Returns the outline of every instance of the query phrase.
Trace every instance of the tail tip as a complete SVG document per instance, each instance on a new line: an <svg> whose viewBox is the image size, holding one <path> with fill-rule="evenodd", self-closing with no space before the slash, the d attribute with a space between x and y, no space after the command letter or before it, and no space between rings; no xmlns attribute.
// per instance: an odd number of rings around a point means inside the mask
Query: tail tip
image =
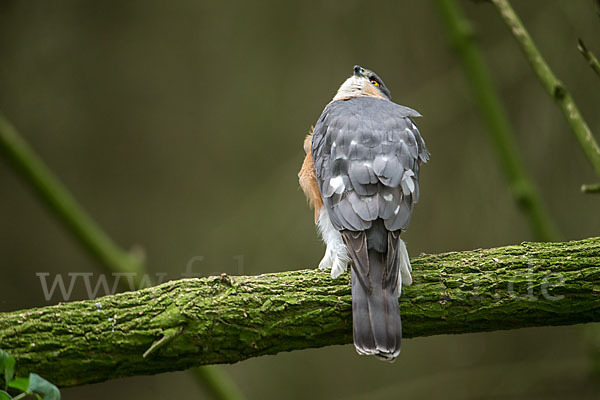
<svg viewBox="0 0 600 400"><path fill-rule="evenodd" d="M401 350L400 348L394 349L369 349L360 347L355 345L355 349L359 355L370 355L374 356L380 360L388 362L393 363L399 355Z"/></svg>

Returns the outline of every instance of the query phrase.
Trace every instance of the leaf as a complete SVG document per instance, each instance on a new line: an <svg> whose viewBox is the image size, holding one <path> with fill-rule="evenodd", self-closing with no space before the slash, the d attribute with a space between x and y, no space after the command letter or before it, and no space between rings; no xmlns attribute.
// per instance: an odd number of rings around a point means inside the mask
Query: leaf
<svg viewBox="0 0 600 400"><path fill-rule="evenodd" d="M3 371L5 360L11 356L5 351L0 349L0 369L2 369Z"/></svg>
<svg viewBox="0 0 600 400"><path fill-rule="evenodd" d="M16 362L14 358L13 357L9 357L5 362L4 368L5 382L8 383L13 380L14 376L15 366Z"/></svg>
<svg viewBox="0 0 600 400"><path fill-rule="evenodd" d="M8 384L9 387L19 390L23 392L27 391L27 389L29 385L29 378L18 377L16 378L15 378L10 382Z"/></svg>
<svg viewBox="0 0 600 400"><path fill-rule="evenodd" d="M29 393L33 392L36 394L40 394L43 400L60 400L60 393L57 387L43 378L38 375L34 373L30 373L29 378L29 385L26 391Z"/></svg>
<svg viewBox="0 0 600 400"><path fill-rule="evenodd" d="M14 377L14 372L16 361L11 355L4 351L0 349L0 372L4 374L4 379L7 383L11 381Z"/></svg>
<svg viewBox="0 0 600 400"><path fill-rule="evenodd" d="M6 392L1 390L0 390L0 400L9 400L13 398Z"/></svg>

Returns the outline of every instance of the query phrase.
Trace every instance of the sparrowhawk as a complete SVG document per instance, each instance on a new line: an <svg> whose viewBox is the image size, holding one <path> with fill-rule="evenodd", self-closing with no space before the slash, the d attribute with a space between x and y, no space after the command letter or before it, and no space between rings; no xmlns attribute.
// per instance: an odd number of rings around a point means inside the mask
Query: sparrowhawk
<svg viewBox="0 0 600 400"><path fill-rule="evenodd" d="M428 160L429 153L413 119L422 116L413 109L393 103L388 89L376 73L355 65L353 75L343 83L332 100L325 108L304 144L306 155L299 177L301 186L315 210L315 221L327 248L318 268L330 270L332 278L339 277L351 263L353 331L354 344L358 353L373 355L392 362L399 355L402 329L398 301L402 285L412 284L411 268L406 247L399 235L407 229L414 205L419 200L419 166Z"/></svg>

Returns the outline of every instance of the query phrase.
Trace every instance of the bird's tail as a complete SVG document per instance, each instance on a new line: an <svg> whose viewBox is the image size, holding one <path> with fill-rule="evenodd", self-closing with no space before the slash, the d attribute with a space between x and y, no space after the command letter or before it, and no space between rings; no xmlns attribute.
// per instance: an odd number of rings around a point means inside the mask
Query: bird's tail
<svg viewBox="0 0 600 400"><path fill-rule="evenodd" d="M393 361L400 354L402 332L400 312L398 302L398 285L399 263L398 250L399 236L393 232L389 233L388 240L387 253L382 253L372 249L367 249L365 232L345 232L343 236L353 261L353 266L351 274L352 290L353 336L356 349L359 354L372 355L387 361Z"/></svg>

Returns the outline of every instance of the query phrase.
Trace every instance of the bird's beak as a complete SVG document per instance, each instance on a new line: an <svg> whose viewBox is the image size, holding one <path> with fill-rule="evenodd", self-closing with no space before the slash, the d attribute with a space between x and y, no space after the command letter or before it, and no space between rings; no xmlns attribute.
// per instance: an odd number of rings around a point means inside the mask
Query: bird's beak
<svg viewBox="0 0 600 400"><path fill-rule="evenodd" d="M364 68L360 67L359 65L355 65L354 68L354 75L360 77L362 77L365 71Z"/></svg>

